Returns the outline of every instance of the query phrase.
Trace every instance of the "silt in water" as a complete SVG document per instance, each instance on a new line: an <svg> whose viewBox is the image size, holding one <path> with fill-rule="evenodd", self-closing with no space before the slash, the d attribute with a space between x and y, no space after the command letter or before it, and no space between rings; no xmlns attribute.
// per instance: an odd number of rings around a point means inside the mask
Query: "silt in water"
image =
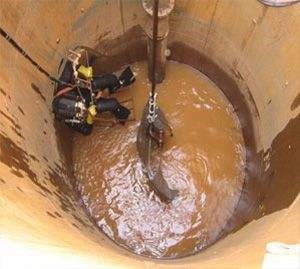
<svg viewBox="0 0 300 269"><path fill-rule="evenodd" d="M158 86L158 101L171 125L174 129L174 137L168 138L162 152L162 172L170 187L179 191L178 197L169 204L164 203L149 189L136 148L136 140L139 121L144 106L147 100L150 85L147 79L147 68L145 63L137 63L132 67L137 74L137 81L131 86L120 93L119 97L133 96L136 121L127 122L125 126L117 125L108 128L96 122L92 135L87 137L76 134L74 138L73 157L78 187L85 205L101 230L116 243L129 249L134 253L157 258L175 258L193 254L215 241L233 213L241 193L244 177L245 151L241 128L232 106L219 89L206 77L199 72L185 65L168 61L165 81Z"/></svg>

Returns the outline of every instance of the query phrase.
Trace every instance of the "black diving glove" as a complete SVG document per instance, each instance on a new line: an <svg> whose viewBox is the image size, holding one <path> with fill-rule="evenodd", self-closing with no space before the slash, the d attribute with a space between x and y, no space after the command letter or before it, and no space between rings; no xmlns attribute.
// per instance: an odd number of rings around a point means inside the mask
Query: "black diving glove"
<svg viewBox="0 0 300 269"><path fill-rule="evenodd" d="M127 120L130 114L130 110L123 106L118 102L116 98L99 98L98 102L97 103L97 111L101 113L102 112L106 112L108 111L114 114L115 117L120 120Z"/></svg>
<svg viewBox="0 0 300 269"><path fill-rule="evenodd" d="M130 67L127 67L121 74L119 78L119 81L121 85L121 87L125 87L130 85L135 81L135 77L133 72L132 71Z"/></svg>

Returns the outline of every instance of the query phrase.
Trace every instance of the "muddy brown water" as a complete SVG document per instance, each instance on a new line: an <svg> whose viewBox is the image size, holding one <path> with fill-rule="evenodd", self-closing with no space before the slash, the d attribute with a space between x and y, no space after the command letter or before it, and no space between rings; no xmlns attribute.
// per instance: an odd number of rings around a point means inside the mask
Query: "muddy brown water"
<svg viewBox="0 0 300 269"><path fill-rule="evenodd" d="M214 242L221 233L236 207L243 187L245 162L245 148L241 128L232 106L219 89L206 76L186 65L168 61L165 81L158 86L158 101L174 130L174 137L167 140L162 153L162 172L170 187L179 190L179 196L169 204L163 203L148 187L136 149L136 135L140 117L147 98L150 85L147 79L147 63L139 62L132 66L137 75L137 81L118 95L119 99L133 97L135 121L130 121L124 126L120 125L108 126L97 122L91 136L86 137L76 134L73 141L73 153L74 169L78 188L84 203L90 215L105 234L115 242L137 254L158 258L174 258L193 254Z"/></svg>

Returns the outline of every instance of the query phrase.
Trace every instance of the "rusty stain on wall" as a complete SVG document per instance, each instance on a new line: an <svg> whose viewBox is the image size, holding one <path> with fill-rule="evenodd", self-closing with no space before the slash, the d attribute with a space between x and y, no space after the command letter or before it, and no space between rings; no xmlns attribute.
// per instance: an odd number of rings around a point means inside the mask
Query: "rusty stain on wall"
<svg viewBox="0 0 300 269"><path fill-rule="evenodd" d="M298 94L293 101L290 108L291 110L295 110L298 106L299 108L300 102L300 93L298 93Z"/></svg>
<svg viewBox="0 0 300 269"><path fill-rule="evenodd" d="M31 83L31 87L41 98L45 103L46 101L46 99L43 95L39 88L33 83Z"/></svg>
<svg viewBox="0 0 300 269"><path fill-rule="evenodd" d="M300 114L295 118L290 120L286 127L276 137L271 144L269 166L265 176L268 182L267 189L264 196L263 202L266 214L273 213L273 212L287 207L292 203L300 191L300 175L299 171L300 157Z"/></svg>
<svg viewBox="0 0 300 269"><path fill-rule="evenodd" d="M36 181L37 177L36 173L34 173L30 167L28 154L21 148L12 141L9 137L5 136L2 134L0 134L0 141L1 147L0 158L0 162L1 162L10 168L12 173L19 177L23 177L22 173L20 172L25 172L30 179Z"/></svg>

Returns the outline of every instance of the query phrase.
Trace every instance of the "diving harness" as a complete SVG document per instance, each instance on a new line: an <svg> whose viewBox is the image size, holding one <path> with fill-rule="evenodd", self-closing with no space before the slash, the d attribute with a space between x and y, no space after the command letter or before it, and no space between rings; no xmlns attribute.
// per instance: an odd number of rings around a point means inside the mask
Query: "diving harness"
<svg viewBox="0 0 300 269"><path fill-rule="evenodd" d="M70 119L65 119L65 122L70 123L80 123L85 122L90 125L92 125L97 114L96 106L94 101L95 99L95 95L92 90L91 82L93 75L93 68L89 66L89 63L87 51L83 49L79 49L78 51L69 50L69 54L67 58L72 64L73 73L74 81L74 85L70 85L65 92L71 90L76 89L81 99L75 103L76 114ZM85 88L89 90L90 96L90 102L87 107L84 98L80 89L81 88ZM79 60L82 56L82 52L85 52L86 60L86 66L79 64ZM77 68L78 64L80 66Z"/></svg>

